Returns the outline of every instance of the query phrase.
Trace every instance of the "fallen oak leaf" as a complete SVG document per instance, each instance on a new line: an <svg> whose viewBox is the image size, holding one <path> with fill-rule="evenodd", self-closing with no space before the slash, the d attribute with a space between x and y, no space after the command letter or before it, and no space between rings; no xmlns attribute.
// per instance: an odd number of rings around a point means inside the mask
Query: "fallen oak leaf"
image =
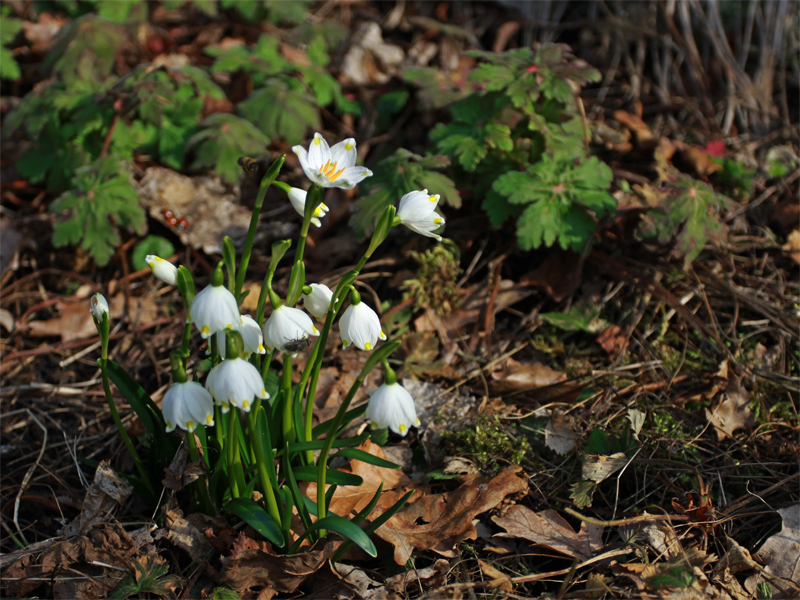
<svg viewBox="0 0 800 600"><path fill-rule="evenodd" d="M460 542L467 539L476 539L478 534L472 522L476 516L497 506L506 496L527 490L527 481L516 475L523 470L518 467L511 467L490 480L478 477L468 480L456 490L448 494L424 495L414 502L407 505L376 531L377 536L395 546L394 559L397 564L404 565L415 550L432 550L443 556L453 558L456 554L454 547ZM375 518L385 511L376 509L371 518Z"/></svg>
<svg viewBox="0 0 800 600"><path fill-rule="evenodd" d="M503 517L496 516L492 519L494 523L506 530L506 533L497 533L494 537L518 538L527 540L537 545L580 560L589 560L602 546L603 526L582 521L580 531L576 533L566 520L555 510L550 509L537 513L524 506L514 504Z"/></svg>
<svg viewBox="0 0 800 600"><path fill-rule="evenodd" d="M781 531L769 537L762 547L752 557L765 566L764 571L768 576L766 578L771 586L775 597L797 594L798 588L796 583L800 581L800 503L777 511L783 519ZM745 581L745 586L751 593L755 593L757 584L765 579L764 575L758 574L750 577ZM795 581L795 585L790 584Z"/></svg>

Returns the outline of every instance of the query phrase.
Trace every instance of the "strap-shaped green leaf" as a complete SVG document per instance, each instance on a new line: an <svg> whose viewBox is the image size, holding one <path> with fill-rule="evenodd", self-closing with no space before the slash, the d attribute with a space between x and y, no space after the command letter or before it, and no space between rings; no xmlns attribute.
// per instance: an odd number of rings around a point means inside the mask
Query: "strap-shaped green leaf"
<svg viewBox="0 0 800 600"><path fill-rule="evenodd" d="M343 457L358 460L373 465L386 468L396 469L400 468L400 465L374 455L362 450L354 448L346 448L341 450L330 458L339 457Z"/></svg>
<svg viewBox="0 0 800 600"><path fill-rule="evenodd" d="M377 556L377 549L366 533L359 527L348 520L336 515L329 515L313 524L310 530L297 540L290 551L298 549L302 539L314 531L322 529L333 531L341 535L346 538L345 545L348 541L357 545L361 548L369 555L373 557Z"/></svg>
<svg viewBox="0 0 800 600"><path fill-rule="evenodd" d="M341 485L351 485L358 486L363 483L363 479L359 476L332 469L326 469L326 483L335 483ZM293 474L297 481L317 481L318 471L316 466L308 466L294 467Z"/></svg>
<svg viewBox="0 0 800 600"><path fill-rule="evenodd" d="M366 410L367 405L366 403L349 410L344 414L343 423L348 423L361 414ZM330 419L314 427L312 431L312 437L317 438L321 435L328 433L334 420Z"/></svg>
<svg viewBox="0 0 800 600"><path fill-rule="evenodd" d="M286 452L283 458L283 468L282 472L286 477L287 486L288 485L304 527L308 530L311 525L310 518L305 504L303 501L303 494L300 492L295 475L296 470L291 467L291 458ZM289 529L290 522L284 524L285 529ZM297 469L301 469L305 467L297 467Z"/></svg>
<svg viewBox="0 0 800 600"><path fill-rule="evenodd" d="M165 425L161 411L142 387L129 373L110 358L107 362L110 379L117 387L129 403L145 427L154 437L165 434Z"/></svg>
<svg viewBox="0 0 800 600"><path fill-rule="evenodd" d="M322 448L324 444L324 440L319 441L305 442L297 442L288 446L288 453L293 454L303 452L310 450L318 450ZM347 446L354 446L359 445L366 440L370 438L370 432L367 431L354 438L342 439L335 440L332 446L334 448L339 448ZM286 450L285 449L275 454L276 458L282 456Z"/></svg>
<svg viewBox="0 0 800 600"><path fill-rule="evenodd" d="M224 507L225 510L232 513L241 519L278 547L282 547L286 544L280 528L274 521L267 511L259 503L247 498L240 497L230 500Z"/></svg>

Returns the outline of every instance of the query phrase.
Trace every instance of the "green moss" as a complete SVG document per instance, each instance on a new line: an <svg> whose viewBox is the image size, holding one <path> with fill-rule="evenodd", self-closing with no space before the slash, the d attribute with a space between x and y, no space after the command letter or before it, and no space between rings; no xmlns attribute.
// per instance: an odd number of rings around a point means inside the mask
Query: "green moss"
<svg viewBox="0 0 800 600"><path fill-rule="evenodd" d="M403 285L404 298L413 298L415 309L429 308L441 315L447 315L457 304L456 281L461 272L460 265L460 253L454 243L448 239L423 253L409 252L410 256L417 262L418 266L416 277L405 281Z"/></svg>
<svg viewBox="0 0 800 600"><path fill-rule="evenodd" d="M525 458L531 447L527 439L521 436L512 438L496 417L492 419L481 415L473 428L457 432L447 432L442 435L441 447L447 454L468 457L483 473L494 474L509 464L520 464Z"/></svg>

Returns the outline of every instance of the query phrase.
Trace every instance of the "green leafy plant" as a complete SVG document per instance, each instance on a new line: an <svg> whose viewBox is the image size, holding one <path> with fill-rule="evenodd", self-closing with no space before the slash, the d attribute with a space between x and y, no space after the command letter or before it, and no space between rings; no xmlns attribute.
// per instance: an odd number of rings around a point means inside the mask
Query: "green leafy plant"
<svg viewBox="0 0 800 600"><path fill-rule="evenodd" d="M109 156L97 160L93 164L78 168L75 173L74 188L58 197L50 206L50 211L63 216L54 226L53 243L58 247L80 243L82 248L88 251L100 266L108 262L120 240L119 227L143 234L145 229L145 214L138 202L138 197L129 182L129 173L118 158Z"/></svg>
<svg viewBox="0 0 800 600"><path fill-rule="evenodd" d="M175 592L181 582L181 578L169 574L169 568L164 563L163 559L157 556L143 556L133 561L133 573L125 576L108 598L115 600L122 600L143 594L154 594L164 598L175 597Z"/></svg>
<svg viewBox="0 0 800 600"><path fill-rule="evenodd" d="M237 109L243 117L254 124L271 139L281 138L291 145L301 142L309 129L320 129L320 121L316 103L297 82L278 79L272 79L262 88L256 91L238 105Z"/></svg>
<svg viewBox="0 0 800 600"><path fill-rule="evenodd" d="M3 5L0 9L0 16L2 19L2 26L0 29L0 76L4 79L16 80L22 75L19 66L10 50L5 46L13 42L19 32L22 28L22 20L10 17L11 9L8 5Z"/></svg>
<svg viewBox="0 0 800 600"><path fill-rule="evenodd" d="M531 447L527 439L523 436L511 437L496 416L492 419L480 415L474 427L457 432L443 432L440 446L445 452L459 456L465 456L473 461L480 470L487 473L495 473L508 464L518 465L525 459Z"/></svg>
<svg viewBox="0 0 800 600"><path fill-rule="evenodd" d="M430 308L440 315L447 315L457 304L456 279L461 272L460 265L460 253L457 246L451 240L443 240L442 243L422 253L412 251L408 255L419 265L415 278L406 280L403 285L405 298L413 298L415 309Z"/></svg>
<svg viewBox="0 0 800 600"><path fill-rule="evenodd" d="M556 161L548 155L543 155L541 160L524 171L516 171L503 174L494 183L493 190L517 208L525 206L517 221L517 234L520 247L525 250L542 246L552 246L556 241L562 248L581 251L596 228L596 219L612 214L616 207L616 201L607 191L613 177L610 168L595 157L578 163L573 160ZM483 203L491 217L499 204L495 201Z"/></svg>
<svg viewBox="0 0 800 600"><path fill-rule="evenodd" d="M457 208L461 206L461 198L452 180L438 171L450 165L450 158L443 156L432 156L424 157L401 148L375 166L373 176L361 186L363 195L357 204L358 210L349 223L360 237L364 237L372 228L376 219L387 207L405 194L418 189L428 189L440 195L444 203Z"/></svg>
<svg viewBox="0 0 800 600"><path fill-rule="evenodd" d="M188 140L187 150L195 155L190 166L195 169L212 169L219 175L231 183L236 183L240 177L241 169L236 161L243 155L258 155L264 153L270 138L248 121L230 114L216 113L206 118L200 125L201 130Z"/></svg>
<svg viewBox="0 0 800 600"><path fill-rule="evenodd" d="M645 192L646 198L653 208L643 219L643 224L638 233L645 239L655 239L660 245L674 240L674 253L684 258L684 266L688 266L700 253L707 242L717 239L724 233L724 228L720 220L720 214L729 207L730 201L727 197L717 193L709 186L686 175L671 171L664 186L658 190Z"/></svg>
<svg viewBox="0 0 800 600"><path fill-rule="evenodd" d="M536 49L524 48L497 54L475 51L468 54L484 61L471 74L470 79L480 89L451 105L452 122L435 126L430 135L437 152L452 157L460 172L455 178L483 198L482 205L493 225L498 226L513 217L517 218L518 241L523 250L557 244L565 248L583 249L597 226L597 221L615 210L616 202L607 192L612 179L610 170L596 159L588 159L583 120L580 115L577 94L582 85L599 80L599 72L569 55L566 46L548 44Z"/></svg>
<svg viewBox="0 0 800 600"><path fill-rule="evenodd" d="M148 235L134 246L131 258L133 265L136 270L147 268L147 264L145 260L147 255L154 255L162 257L171 257L175 252L174 244L162 236Z"/></svg>

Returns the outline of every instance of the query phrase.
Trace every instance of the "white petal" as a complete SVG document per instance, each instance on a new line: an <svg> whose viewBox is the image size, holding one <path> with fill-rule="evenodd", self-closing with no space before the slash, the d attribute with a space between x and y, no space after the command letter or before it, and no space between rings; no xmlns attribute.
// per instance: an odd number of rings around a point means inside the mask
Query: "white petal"
<svg viewBox="0 0 800 600"><path fill-rule="evenodd" d="M151 269L154 275L159 279L171 285L175 285L177 280L177 268L171 263L156 255L147 255L145 261Z"/></svg>
<svg viewBox="0 0 800 600"><path fill-rule="evenodd" d="M263 382L257 368L244 359L237 358L224 360L209 372L205 385L218 404L228 403L247 412L251 409L254 398L268 398L269 396L263 386Z"/></svg>
<svg viewBox="0 0 800 600"><path fill-rule="evenodd" d="M378 315L363 302L354 305L350 305L345 311L340 320L340 332L345 347L351 343L362 350L372 350L377 343L378 339L386 339L382 331Z"/></svg>
<svg viewBox="0 0 800 600"><path fill-rule="evenodd" d="M209 285L199 293L195 297L191 307L191 317L201 333L201 338L206 339L219 330L232 329L240 323L241 319L235 298L231 292L222 286L215 286Z"/></svg>
<svg viewBox="0 0 800 600"><path fill-rule="evenodd" d="M308 159L309 165L317 171L325 165L331 158L331 153L330 148L326 140L319 133L315 133L314 137L310 144L308 154Z"/></svg>
<svg viewBox="0 0 800 600"><path fill-rule="evenodd" d="M356 141L352 137L345 140L334 145L331 149L331 161L337 163L337 169L355 166L357 159Z"/></svg>
<svg viewBox="0 0 800 600"><path fill-rule="evenodd" d="M98 293L92 296L90 302L90 311L98 321L102 321L102 316L109 313L109 306L104 296Z"/></svg>
<svg viewBox="0 0 800 600"><path fill-rule="evenodd" d="M395 383L390 385L385 384L370 393L370 400L365 415L370 422L373 428L388 428L401 435L406 435L410 427L418 424L414 402L413 398L404 387Z"/></svg>
<svg viewBox="0 0 800 600"><path fill-rule="evenodd" d="M332 296L332 292L328 287L323 284L310 284L312 291L310 295L303 294L304 308L320 322L324 319L330 307Z"/></svg>
<svg viewBox="0 0 800 600"><path fill-rule="evenodd" d="M178 427L193 432L198 425L209 426L214 425L213 412L213 400L207 390L197 382L188 381L183 383L176 383L167 391L162 402L162 410L167 426L167 432L171 431Z"/></svg>
<svg viewBox="0 0 800 600"><path fill-rule="evenodd" d="M275 349L283 351L286 345L307 338L311 335L316 336L320 334L311 320L302 310L285 306L281 306L275 310L266 322L263 329L265 345L271 350Z"/></svg>

